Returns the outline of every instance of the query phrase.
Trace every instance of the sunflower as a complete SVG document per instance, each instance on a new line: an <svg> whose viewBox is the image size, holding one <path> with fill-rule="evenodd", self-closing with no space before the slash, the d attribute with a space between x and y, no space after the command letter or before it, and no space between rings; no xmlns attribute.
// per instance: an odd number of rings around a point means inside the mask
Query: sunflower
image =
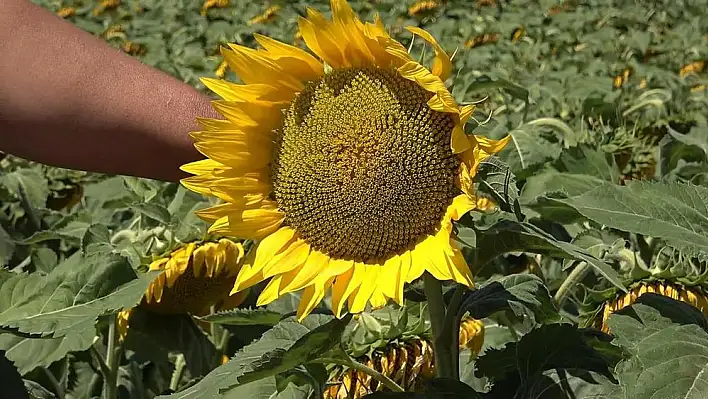
<svg viewBox="0 0 708 399"><path fill-rule="evenodd" d="M464 125L471 116L475 105L457 105L445 84L453 69L450 58L430 34L416 26L407 28L435 49L431 70L412 59L405 47L390 37L378 17L371 23L361 23L345 0L331 0L333 21L312 9L299 22L299 31L312 53L258 34L254 35L262 50L231 44L221 54L243 84L205 78L202 82L223 99L212 104L226 119L197 119L204 130L191 133L196 148L208 158L181 167L194 176L181 180L184 185L195 192L218 197L224 202L197 214L211 224L209 232L253 240L257 243L251 260L239 272L232 293L269 279L257 302L262 306L287 293L303 290L297 316L301 319L311 312L331 287L333 310L340 318L346 302L349 312L359 313L370 303L374 307L384 306L389 299L402 303L404 287L427 271L439 280L452 280L470 287L473 278L460 250L452 244L453 222L477 205L471 182L481 160L501 150L509 138L497 141L464 134Z"/></svg>
<svg viewBox="0 0 708 399"><path fill-rule="evenodd" d="M167 314L185 314L202 315L207 313L213 305L222 310L231 309L240 305L247 297L249 291L241 291L231 296L230 292L236 280L237 274L243 263L244 251L242 244L226 239L222 239L217 242L192 242L179 247L166 256L153 261L148 269L162 271L148 286L139 305L143 309L156 313ZM123 339L127 333L133 308L118 312L117 321L121 339Z"/></svg>
<svg viewBox="0 0 708 399"><path fill-rule="evenodd" d="M641 281L636 285L627 293L619 296L612 300L606 302L603 307L603 312L600 329L604 332L611 332L606 322L612 314L637 302L638 298L647 293L653 293L664 296L689 304L708 316L708 296L702 287L698 286L689 287L667 281Z"/></svg>

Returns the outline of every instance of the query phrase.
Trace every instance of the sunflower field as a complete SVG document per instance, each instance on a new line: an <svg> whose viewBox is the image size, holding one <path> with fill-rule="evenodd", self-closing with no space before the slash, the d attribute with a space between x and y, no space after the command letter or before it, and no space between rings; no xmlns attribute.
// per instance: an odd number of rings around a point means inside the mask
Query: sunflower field
<svg viewBox="0 0 708 399"><path fill-rule="evenodd" d="M53 168L0 153L0 398L281 398L679 399L708 399L708 0L349 0L32 0L42 7L121 50L211 95L223 120L201 119L202 131L190 134L204 159L182 167L190 176L179 184Z"/></svg>

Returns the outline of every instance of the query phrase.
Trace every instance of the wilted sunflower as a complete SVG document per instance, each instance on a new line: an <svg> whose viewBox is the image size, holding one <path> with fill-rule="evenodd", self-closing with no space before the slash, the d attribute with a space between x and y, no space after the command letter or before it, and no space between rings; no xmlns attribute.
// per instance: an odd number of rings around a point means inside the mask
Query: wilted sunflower
<svg viewBox="0 0 708 399"><path fill-rule="evenodd" d="M464 134L463 126L474 110L474 105L458 105L444 84L452 70L450 58L430 34L414 26L407 29L434 47L435 56L431 71L412 59L404 46L390 37L378 17L373 23L361 23L345 0L331 0L333 22L311 8L298 24L303 40L314 54L260 35L254 37L263 48L258 50L232 44L221 52L232 70L241 78L243 85L203 78L204 84L223 98L213 105L227 120L198 119L204 130L192 133L196 148L209 158L182 166L183 170L196 176L182 180L185 186L199 193L220 197L224 203L197 213L212 224L209 232L259 241L251 261L240 270L233 293L270 278L257 303L266 304L286 293L303 290L298 316L303 319L321 300L331 287L334 312L340 317L346 301L350 312L362 312L367 303L380 308L390 299L402 303L404 283L415 280L427 271L440 280L452 280L470 286L472 275L460 251L452 245L453 222L477 205L471 183L480 161L503 148L508 140L496 141Z"/></svg>
<svg viewBox="0 0 708 399"><path fill-rule="evenodd" d="M247 297L249 291L243 291L230 295L230 291L243 264L244 252L242 244L226 239L222 239L216 242L192 242L179 247L166 256L153 261L148 268L153 271L162 271L148 286L140 304L141 308L157 313L168 314L185 314L202 315L208 312L212 306L222 309L232 309L241 304ZM129 320L133 309L125 309L118 314L118 327L122 338L126 335L129 325Z"/></svg>

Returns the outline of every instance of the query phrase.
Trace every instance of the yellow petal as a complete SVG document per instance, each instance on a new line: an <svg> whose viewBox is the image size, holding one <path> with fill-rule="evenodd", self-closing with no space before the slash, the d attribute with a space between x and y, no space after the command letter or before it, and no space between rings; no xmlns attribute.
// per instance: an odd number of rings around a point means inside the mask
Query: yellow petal
<svg viewBox="0 0 708 399"><path fill-rule="evenodd" d="M270 57L275 60L278 64L299 79L305 81L314 80L323 75L323 65L307 52L297 47L286 44L265 36L255 33L254 36L256 40L262 47L266 49Z"/></svg>
<svg viewBox="0 0 708 399"><path fill-rule="evenodd" d="M305 263L310 253L311 247L303 240L299 239L294 242L285 250L273 257L263 268L263 274L266 279L277 274L283 274L289 272Z"/></svg>
<svg viewBox="0 0 708 399"><path fill-rule="evenodd" d="M180 167L181 170L194 175L202 175L210 173L216 169L222 169L226 166L214 160L206 158L202 160L189 163L185 164Z"/></svg>
<svg viewBox="0 0 708 399"><path fill-rule="evenodd" d="M257 300L257 306L263 306L275 300L279 297L279 289L281 280L281 276L276 276L271 280L263 290L259 296Z"/></svg>
<svg viewBox="0 0 708 399"><path fill-rule="evenodd" d="M358 288L357 292L349 298L350 308L350 312L355 313L360 313L364 310L366 305L377 286L381 267L382 266L377 264L375 265L365 265L366 270L364 278Z"/></svg>
<svg viewBox="0 0 708 399"><path fill-rule="evenodd" d="M292 94L277 87L266 84L258 84L242 85L229 82L221 79L205 78L200 79L205 86L225 100L230 101L248 102L250 103L263 102L272 104L287 105L292 99Z"/></svg>
<svg viewBox="0 0 708 399"><path fill-rule="evenodd" d="M264 52L233 44L229 44L231 51L222 48L222 55L229 66L239 77L245 84L266 84L281 88L291 93L299 92L303 87L303 83L295 77L288 73Z"/></svg>
<svg viewBox="0 0 708 399"><path fill-rule="evenodd" d="M337 318L341 318L343 306L349 296L345 296L345 293L354 273L355 268L351 267L346 273L340 275L335 278L334 283L332 287L332 308Z"/></svg>
<svg viewBox="0 0 708 399"><path fill-rule="evenodd" d="M331 23L324 18L320 13L308 7L308 18L299 18L298 25L303 39L309 48L321 59L329 65L335 68L341 68L347 66L344 56L338 44L337 39L331 32Z"/></svg>
<svg viewBox="0 0 708 399"><path fill-rule="evenodd" d="M253 267L257 270L262 270L271 260L277 253L284 251L292 244L294 240L295 230L287 226L281 228L277 231L264 238L255 249L256 253Z"/></svg>
<svg viewBox="0 0 708 399"><path fill-rule="evenodd" d="M311 251L307 259L297 271L293 279L285 287L281 289L281 293L285 293L299 290L312 283L312 282L316 276L324 271L328 264L330 259L328 255L316 250L311 250Z"/></svg>
<svg viewBox="0 0 708 399"><path fill-rule="evenodd" d="M433 64L432 73L444 81L449 78L452 70L452 64L450 59L446 52L442 48L431 34L421 28L410 26L405 28L414 34L419 36L433 47L435 53L435 57Z"/></svg>
<svg viewBox="0 0 708 399"><path fill-rule="evenodd" d="M321 302L327 289L332 285L333 277L323 282L311 285L304 289L301 297L297 313L298 321L302 321L306 316L310 314L315 307Z"/></svg>
<svg viewBox="0 0 708 399"><path fill-rule="evenodd" d="M239 213L231 214L225 217L226 221L222 218L216 221L209 229L209 233L218 233L227 236L232 236L258 240L277 230L283 222L285 215L268 201L263 201L259 208L251 209L245 209Z"/></svg>
<svg viewBox="0 0 708 399"><path fill-rule="evenodd" d="M385 261L380 274L381 285L381 293L389 298L396 298L396 292L400 282L401 278L400 270L401 262L400 256L395 255Z"/></svg>

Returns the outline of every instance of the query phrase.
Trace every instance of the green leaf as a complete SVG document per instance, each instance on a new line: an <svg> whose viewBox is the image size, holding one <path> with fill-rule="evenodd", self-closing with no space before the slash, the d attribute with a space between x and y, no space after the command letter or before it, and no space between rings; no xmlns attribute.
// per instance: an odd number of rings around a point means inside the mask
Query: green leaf
<svg viewBox="0 0 708 399"><path fill-rule="evenodd" d="M46 247L38 247L32 254L32 263L37 270L45 273L49 273L57 266L58 262L58 257L56 253L52 250Z"/></svg>
<svg viewBox="0 0 708 399"><path fill-rule="evenodd" d="M199 317L200 320L217 324L234 326L255 325L266 325L273 326L279 323L282 317L280 313L275 312L262 308L258 308L254 309L237 309L224 311L201 317Z"/></svg>
<svg viewBox="0 0 708 399"><path fill-rule="evenodd" d="M259 380L294 368L315 359L331 349L339 343L343 332L351 317L351 315L342 319L335 319L315 328L297 340L293 345L286 349L277 348L262 355L259 360L253 362L248 366L241 370L243 374L238 377L238 382L226 388L228 390L240 385Z"/></svg>
<svg viewBox="0 0 708 399"><path fill-rule="evenodd" d="M511 141L501 153L501 157L510 167L515 173L537 166L547 161L557 159L561 153L561 146L551 142L540 135L540 129L534 126L524 125L513 130L508 133L511 137Z"/></svg>
<svg viewBox="0 0 708 399"><path fill-rule="evenodd" d="M48 367L54 362L64 358L70 352L83 351L90 347L93 343L95 332L93 328L89 328L82 331L78 331L60 338L25 338L9 334L0 334L0 349L7 350L7 356L15 365L23 375L27 374L37 367Z"/></svg>
<svg viewBox="0 0 708 399"><path fill-rule="evenodd" d="M169 224L171 218L168 209L162 206L156 204L150 203L135 203L130 205L130 209L131 209L152 219L153 219L161 224L165 225Z"/></svg>
<svg viewBox="0 0 708 399"><path fill-rule="evenodd" d="M692 127L690 131L686 134L683 134L675 130L669 125L667 125L667 132L675 139L683 144L695 146L699 148L708 156L708 127L706 123L706 119L702 117L697 125Z"/></svg>
<svg viewBox="0 0 708 399"><path fill-rule="evenodd" d="M626 348L632 353L632 357L619 363L616 369L622 390L615 398L627 399L662 398L708 398L708 383L704 376L708 368L708 335L706 331L707 319L696 309L688 305L663 296L652 294L644 294L634 305L619 311L610 316L607 323L618 344Z"/></svg>
<svg viewBox="0 0 708 399"><path fill-rule="evenodd" d="M482 91L487 91L491 89L500 89L505 91L514 97L524 101L527 105L529 101L529 91L525 88L506 79L500 78L493 79L487 75L483 75L478 77L471 83L467 87L466 93L470 93Z"/></svg>
<svg viewBox="0 0 708 399"><path fill-rule="evenodd" d="M553 305L548 290L543 283L537 276L528 274L516 274L503 277L499 280L487 282L477 290L471 291L462 304L461 310L468 311L474 319L483 319L496 312L510 310L518 316L524 316L523 307L531 310L530 314L535 316L539 323L546 322L559 321L559 315Z"/></svg>
<svg viewBox="0 0 708 399"><path fill-rule="evenodd" d="M33 169L18 169L18 170L0 175L0 186L4 186L19 198L25 196L32 207L36 209L45 207L47 198L49 193L49 189L45 178L37 171Z"/></svg>
<svg viewBox="0 0 708 399"><path fill-rule="evenodd" d="M2 394L10 398L29 398L23 381L20 374L11 361L7 358L4 350L0 350L0 380L2 383Z"/></svg>
<svg viewBox="0 0 708 399"><path fill-rule="evenodd" d="M615 183L619 182L620 173L612 155L598 149L592 148L586 145L569 148L560 155L559 161L567 172L572 174L592 176L608 182Z"/></svg>
<svg viewBox="0 0 708 399"><path fill-rule="evenodd" d="M580 196L559 200L573 207L585 217L598 223L620 230L667 240L670 244L679 248L708 253L708 188L688 184L674 183L632 182L625 186L603 185Z"/></svg>
<svg viewBox="0 0 708 399"><path fill-rule="evenodd" d="M9 235L1 225L0 227L0 267L6 266L12 257L15 247L15 243Z"/></svg>
<svg viewBox="0 0 708 399"><path fill-rule="evenodd" d="M269 397L260 395L271 395L275 390L275 379L269 377L260 381L236 387L233 391L221 391L239 382L239 377L249 370L253 370L252 365L260 360L263 355L270 353L275 349L288 350L301 338L311 331L333 320L332 316L318 314L309 316L300 323L293 317L285 319L269 330L257 341L245 347L235 354L229 362L215 369L196 384L184 390L162 398L176 399L181 398L220 398ZM272 389L264 389L254 393L248 390L257 388L271 380L273 384ZM244 391L253 396L243 396Z"/></svg>
<svg viewBox="0 0 708 399"><path fill-rule="evenodd" d="M490 228L482 231L477 231L476 246L473 250L473 260L472 264L479 268L495 258L505 253L519 251L546 253L553 256L575 259L589 263L593 268L615 286L626 291L619 276L610 265L595 257L585 250L571 243L556 240L554 237L532 224L524 222L520 223L507 220L501 220Z"/></svg>
<svg viewBox="0 0 708 399"><path fill-rule="evenodd" d="M84 234L81 240L81 247L82 251L86 252L89 246L110 246L110 233L108 229L105 225L101 224L94 224L89 227Z"/></svg>
<svg viewBox="0 0 708 399"><path fill-rule="evenodd" d="M15 328L22 332L56 337L84 330L93 326L98 316L135 305L140 299L155 273L151 273L138 279L125 258L109 254L99 254L83 257L75 254L58 266L46 276L32 275L19 275L8 281L0 287L0 325Z"/></svg>
<svg viewBox="0 0 708 399"><path fill-rule="evenodd" d="M156 314L137 307L131 312L130 321L130 327L125 338L124 347L135 352L134 357L140 361L150 361L157 364L169 364L170 354L183 353L187 369L191 377L195 378L205 375L219 364L219 360L215 346L189 315L168 315Z"/></svg>
<svg viewBox="0 0 708 399"><path fill-rule="evenodd" d="M539 394L535 388L545 380L544 371L552 370L591 371L613 380L610 366L602 355L595 351L586 341L595 333L580 330L570 324L548 324L540 327L523 336L520 341L510 343L502 350L491 349L477 360L478 374L490 377L495 384L490 396L495 397L521 398L538 397L534 393Z"/></svg>
<svg viewBox="0 0 708 399"><path fill-rule="evenodd" d="M26 388L26 394L28 394L30 399L55 399L56 397L53 393L38 383L34 381L30 380L24 380L25 390Z"/></svg>
<svg viewBox="0 0 708 399"><path fill-rule="evenodd" d="M480 182L480 190L493 196L495 200L501 209L508 212L514 212L514 208L519 195L515 177L506 164L501 161L498 157L494 156L481 162L475 179Z"/></svg>

